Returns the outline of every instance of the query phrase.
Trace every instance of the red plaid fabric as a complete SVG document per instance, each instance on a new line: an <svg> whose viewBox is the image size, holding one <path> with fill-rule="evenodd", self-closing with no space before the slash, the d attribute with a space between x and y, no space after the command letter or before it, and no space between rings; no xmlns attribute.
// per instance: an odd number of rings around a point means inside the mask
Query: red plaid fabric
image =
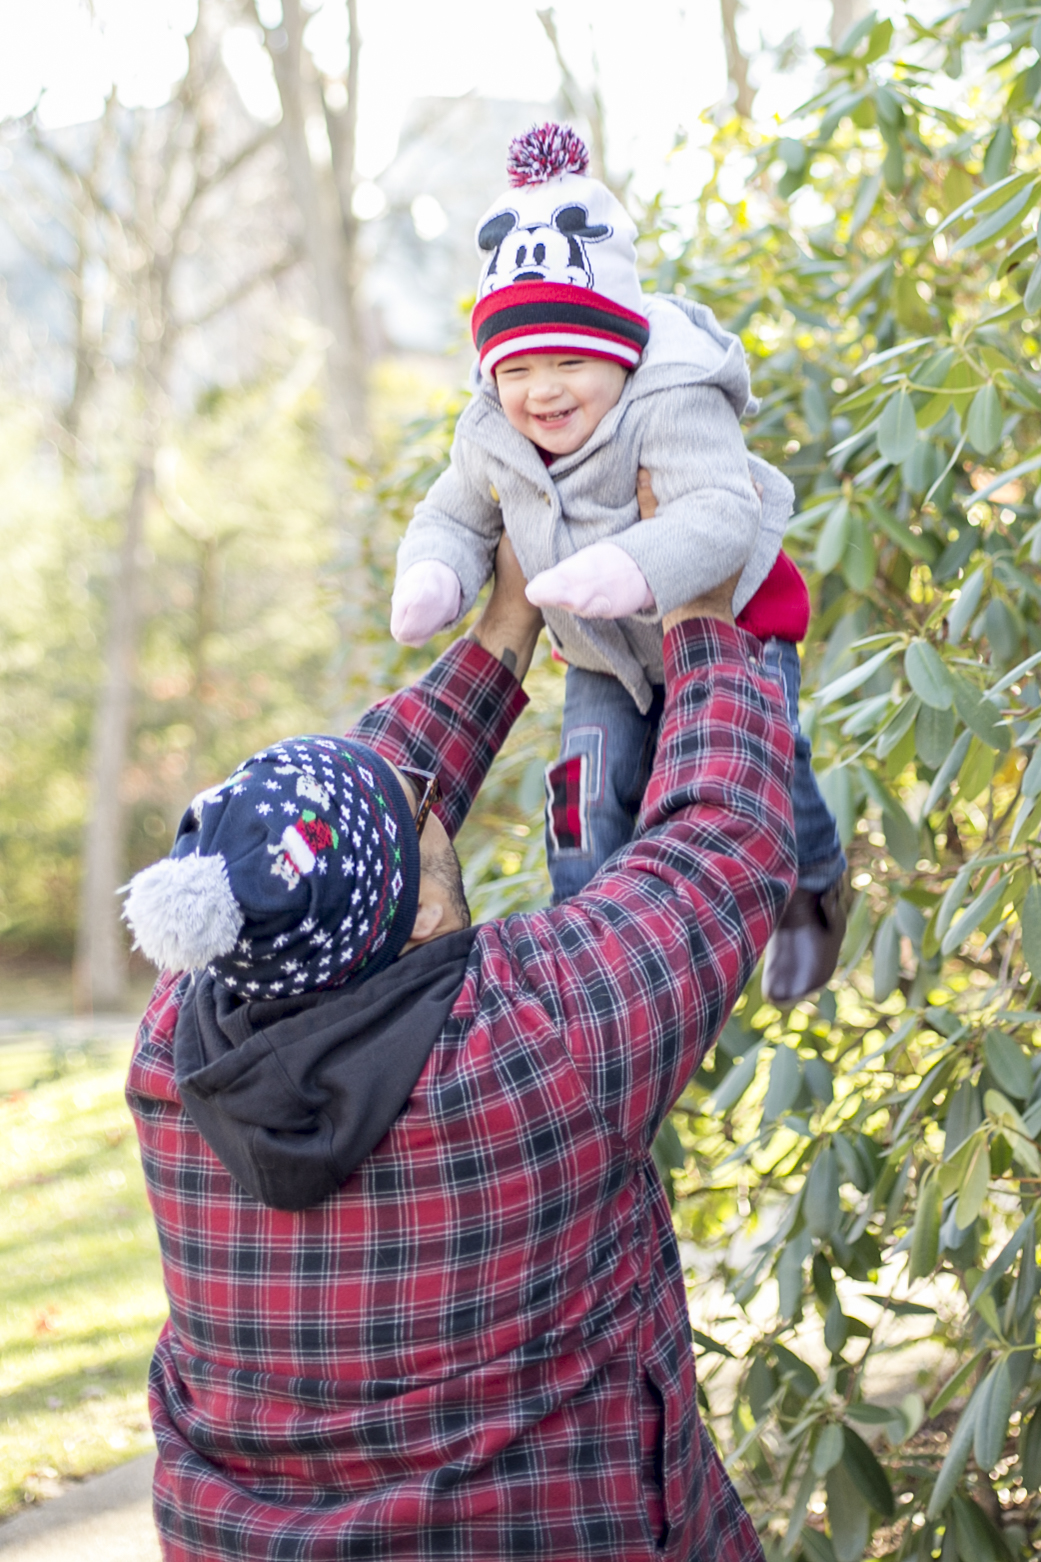
<svg viewBox="0 0 1041 1562"><path fill-rule="evenodd" d="M139 1032L127 1087L161 1244L170 1311L150 1372L151 1411L159 1449L154 1501L166 1562L434 1562L638 1562L761 1562L760 1546L698 1415L684 1283L666 1201L649 1152L656 1128L717 1033L762 949L795 879L789 779L791 739L773 684L750 665L754 641L715 622L685 623L666 637L667 705L637 839L567 905L482 927L459 999L401 1118L334 1198L301 1213L274 1212L240 1190L196 1132L177 1098L170 1050L184 979L161 978ZM356 732L392 760L439 771L447 795L441 813L454 830L524 698L508 672L472 642L457 642L421 681L371 711Z"/></svg>
<svg viewBox="0 0 1041 1562"><path fill-rule="evenodd" d="M569 850L587 852L589 848L586 825L588 814L587 808L588 760L586 754L576 754L558 762L548 770L546 780L549 805L549 830L554 847L559 851Z"/></svg>

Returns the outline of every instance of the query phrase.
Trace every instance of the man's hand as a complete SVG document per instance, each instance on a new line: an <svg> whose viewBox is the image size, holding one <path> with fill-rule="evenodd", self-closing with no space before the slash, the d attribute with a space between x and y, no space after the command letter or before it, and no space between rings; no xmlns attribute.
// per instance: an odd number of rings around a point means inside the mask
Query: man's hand
<svg viewBox="0 0 1041 1562"><path fill-rule="evenodd" d="M522 681L528 670L543 623L542 611L527 600L525 593L527 582L522 572L510 539L504 532L497 547L493 588L485 608L469 633L469 637L499 659L518 680Z"/></svg>
<svg viewBox="0 0 1041 1562"><path fill-rule="evenodd" d="M664 615L662 621L663 631L667 631L676 624L686 619L700 617L713 617L733 625L732 597L740 576L740 572L716 588ZM645 521L653 519L657 509L657 501L652 489L650 471L641 467L638 472L637 483L637 496L641 519Z"/></svg>
<svg viewBox="0 0 1041 1562"><path fill-rule="evenodd" d="M684 620L702 617L712 617L733 626L735 622L732 607L732 599L740 576L739 572L712 591L705 593L663 616L662 625L665 632Z"/></svg>
<svg viewBox="0 0 1041 1562"><path fill-rule="evenodd" d="M638 469L637 482L637 498L641 520L649 520L655 516L657 509L657 501L653 492L651 475L648 469L642 467ZM753 486L761 502L764 494L763 485L757 481L753 481Z"/></svg>
<svg viewBox="0 0 1041 1562"><path fill-rule="evenodd" d="M648 469L642 467L638 469L637 480L637 498L641 520L650 520L655 516L657 509L657 501L653 492L651 475Z"/></svg>

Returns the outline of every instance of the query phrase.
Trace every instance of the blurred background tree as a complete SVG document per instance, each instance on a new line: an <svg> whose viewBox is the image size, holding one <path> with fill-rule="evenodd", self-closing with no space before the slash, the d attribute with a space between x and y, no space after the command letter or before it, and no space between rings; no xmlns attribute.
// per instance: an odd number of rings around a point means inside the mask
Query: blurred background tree
<svg viewBox="0 0 1041 1562"><path fill-rule="evenodd" d="M146 613L146 525L155 495L157 457L171 430L170 386L187 341L295 259L249 186L254 163L272 137L248 122L219 70L222 17L216 5L203 3L187 40L188 66L170 102L157 112L121 112L113 93L102 118L74 138L43 133L32 114L20 128L28 147L18 166L18 202L8 204L9 219L58 281L68 320L65 385L46 411L54 449L61 462L64 515L87 527L77 553L83 569L83 545L101 547L103 558L93 583L106 600L89 632L102 646L86 756L72 756L73 772L87 781L73 980L79 1007L115 1008L122 999L126 964L115 893L126 874L126 780L135 716L133 705ZM17 765L17 739L7 761Z"/></svg>

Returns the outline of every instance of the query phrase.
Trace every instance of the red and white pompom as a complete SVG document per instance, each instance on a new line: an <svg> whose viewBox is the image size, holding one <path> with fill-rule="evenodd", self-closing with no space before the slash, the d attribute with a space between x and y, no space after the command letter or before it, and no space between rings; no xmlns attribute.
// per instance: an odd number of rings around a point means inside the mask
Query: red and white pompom
<svg viewBox="0 0 1041 1562"><path fill-rule="evenodd" d="M533 127L510 143L507 156L507 171L510 187L515 188L540 184L567 173L584 174L588 168L589 156L584 142L570 126L548 122Z"/></svg>

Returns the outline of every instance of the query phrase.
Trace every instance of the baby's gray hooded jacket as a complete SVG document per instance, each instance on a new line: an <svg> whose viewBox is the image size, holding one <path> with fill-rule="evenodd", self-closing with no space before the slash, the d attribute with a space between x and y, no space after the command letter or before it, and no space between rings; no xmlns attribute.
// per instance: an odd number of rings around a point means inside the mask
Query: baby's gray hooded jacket
<svg viewBox="0 0 1041 1562"><path fill-rule="evenodd" d="M618 677L645 713L651 700L651 685L664 682L661 616L742 571L732 606L739 613L762 583L776 560L795 494L785 476L746 450L739 426L740 416L755 410L745 353L738 337L722 329L709 309L683 298L647 297L650 339L638 366L628 377L619 401L580 449L545 465L537 448L508 422L493 383L474 370L474 396L459 418L449 466L418 506L398 552L398 576L417 563L437 559L453 568L462 586L461 618L492 572L495 550L504 525L528 580L592 543L608 539L628 553L639 566L655 598L655 610L618 620L581 619L559 608L543 610L551 638L569 664ZM635 494L639 467L648 468L659 510L652 521L641 522ZM761 502L752 482L764 489Z"/></svg>

